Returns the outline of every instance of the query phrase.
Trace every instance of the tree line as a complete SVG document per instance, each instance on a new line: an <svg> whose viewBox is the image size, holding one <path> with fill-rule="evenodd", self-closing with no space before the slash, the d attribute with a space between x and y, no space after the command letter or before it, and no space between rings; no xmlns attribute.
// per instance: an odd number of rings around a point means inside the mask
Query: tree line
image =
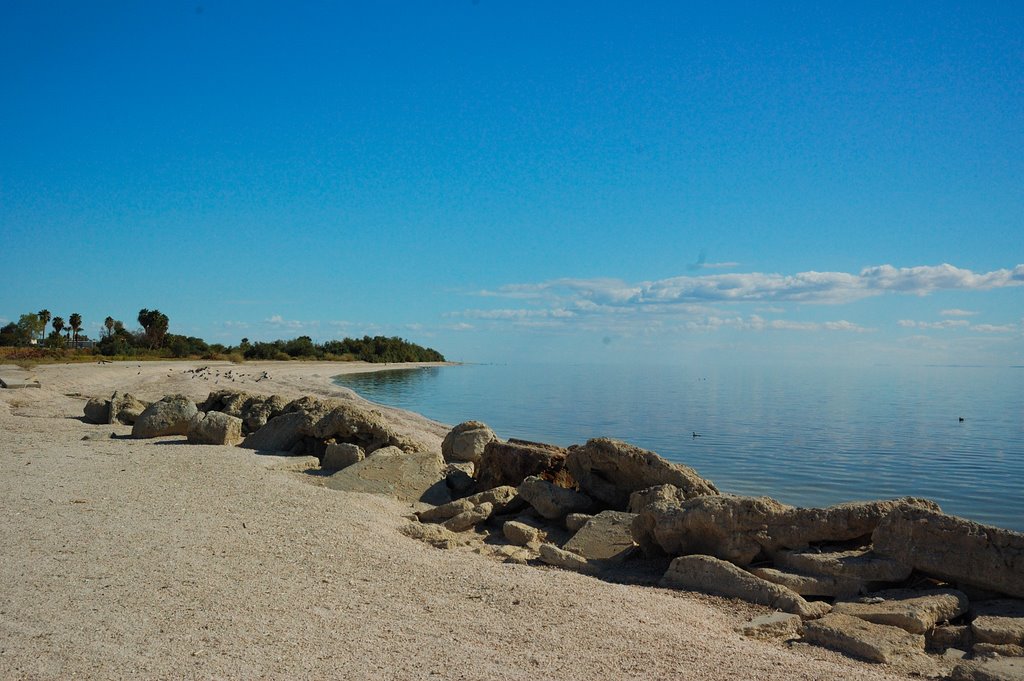
<svg viewBox="0 0 1024 681"><path fill-rule="evenodd" d="M360 339L347 338L316 343L307 335L295 339L251 343L246 337L236 346L207 342L200 338L169 333L169 318L158 310L143 308L137 316L138 328L129 331L122 321L109 316L105 318L98 340L92 341L83 331L83 319L79 313L72 313L67 320L60 316L52 316L48 309L21 315L19 319L0 328L0 346L42 348L52 353L71 352L102 355L108 357L144 357L226 359L237 361L244 359L265 360L309 359L347 361L358 360L377 363L424 362L446 361L441 353L398 337L366 336Z"/></svg>

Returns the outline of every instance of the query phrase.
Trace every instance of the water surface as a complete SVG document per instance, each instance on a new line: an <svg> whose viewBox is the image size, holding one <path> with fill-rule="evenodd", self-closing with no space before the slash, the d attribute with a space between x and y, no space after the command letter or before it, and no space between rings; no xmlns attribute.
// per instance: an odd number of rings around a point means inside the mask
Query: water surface
<svg viewBox="0 0 1024 681"><path fill-rule="evenodd" d="M691 466L726 492L769 496L799 506L826 505L845 501L911 495L932 498L947 512L1024 532L1024 413L1024 368L937 367L845 369L634 367L539 365L469 365L346 375L335 380L371 400L413 411L450 425L472 419L487 422L502 438L515 437L567 446L599 435L625 440Z"/></svg>

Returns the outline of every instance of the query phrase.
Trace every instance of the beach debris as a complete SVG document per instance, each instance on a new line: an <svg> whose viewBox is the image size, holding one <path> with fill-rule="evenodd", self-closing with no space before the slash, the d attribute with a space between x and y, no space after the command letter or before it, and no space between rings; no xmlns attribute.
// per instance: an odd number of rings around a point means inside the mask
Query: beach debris
<svg viewBox="0 0 1024 681"><path fill-rule="evenodd" d="M709 495L717 495L718 491L714 484L698 475L694 470L681 464L670 463L655 453L624 442L607 438L595 438L582 445L576 445L569 448L566 458L566 466L581 490L597 501L604 503L617 510L626 510L632 493L660 484L671 484L683 491L687 498Z"/></svg>
<svg viewBox="0 0 1024 681"><path fill-rule="evenodd" d="M593 504L591 498L584 494L573 490L558 486L548 480L535 476L529 476L517 487L519 496L529 504L543 517L554 520L563 518L569 513L587 511Z"/></svg>
<svg viewBox="0 0 1024 681"><path fill-rule="evenodd" d="M196 405L188 398L182 395L169 395L147 407L139 416L133 425L132 436L136 438L149 438L170 435L186 435L192 417L199 413Z"/></svg>
<svg viewBox="0 0 1024 681"><path fill-rule="evenodd" d="M468 421L457 425L445 436L441 446L442 454L446 461L467 462L478 462L481 458L487 443L499 440L494 432L484 423L477 421Z"/></svg>
<svg viewBox="0 0 1024 681"><path fill-rule="evenodd" d="M198 412L190 421L187 433L187 439L189 443L196 444L223 445L235 445L242 441L242 422L239 418L220 412Z"/></svg>
<svg viewBox="0 0 1024 681"><path fill-rule="evenodd" d="M727 597L733 597L796 614L805 619L813 619L823 616L831 610L831 605L821 601L808 601L789 589L759 578L728 562L709 555L689 555L675 558L662 578L659 585L666 587L694 590Z"/></svg>
<svg viewBox="0 0 1024 681"><path fill-rule="evenodd" d="M873 540L875 551L931 575L1018 597L1024 597L1024 534L981 524L926 508L907 507L894 510L883 519L873 534Z"/></svg>
<svg viewBox="0 0 1024 681"><path fill-rule="evenodd" d="M923 654L925 643L924 635L912 634L896 627L871 623L849 615L833 613L816 620L804 623L802 633L804 641L839 651L847 655L875 662L892 663L906 657Z"/></svg>

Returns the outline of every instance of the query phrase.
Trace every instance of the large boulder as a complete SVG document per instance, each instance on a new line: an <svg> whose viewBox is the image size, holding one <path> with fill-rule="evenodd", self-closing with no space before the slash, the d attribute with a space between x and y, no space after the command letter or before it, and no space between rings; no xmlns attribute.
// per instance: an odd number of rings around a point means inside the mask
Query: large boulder
<svg viewBox="0 0 1024 681"><path fill-rule="evenodd" d="M130 393L122 393L116 390L111 397L108 419L109 424L133 425L138 418L150 404L137 398Z"/></svg>
<svg viewBox="0 0 1024 681"><path fill-rule="evenodd" d="M726 561L707 555L679 556L673 560L661 581L661 586L698 591L710 594L740 599L799 615L803 618L816 618L825 614L831 609L826 603L807 601L797 594L786 588L759 578Z"/></svg>
<svg viewBox="0 0 1024 681"><path fill-rule="evenodd" d="M456 426L446 435L442 443L442 454L446 461L469 462L478 462L481 458L487 443L498 440L496 435L486 424L476 421L467 421Z"/></svg>
<svg viewBox="0 0 1024 681"><path fill-rule="evenodd" d="M767 497L750 497L720 495L696 497L679 503L670 498L651 502L641 509L633 530L638 542L648 551L658 547L670 556L698 553L716 556L740 565L747 565L760 554L771 555L783 549L801 548L817 542L838 542L864 538L870 535L881 520L896 509L914 506L930 509L937 508L932 502L912 498L844 504L826 508L794 508Z"/></svg>
<svg viewBox="0 0 1024 681"><path fill-rule="evenodd" d="M365 452L360 446L348 443L331 443L326 446L324 455L321 461L321 468L331 470L339 470L359 462L365 458Z"/></svg>
<svg viewBox="0 0 1024 681"><path fill-rule="evenodd" d="M935 589L920 591L900 589L873 593L871 597L857 601L842 601L834 604L833 612L849 615L877 624L895 626L915 634L925 634L939 624L953 619L968 611L968 599L964 593L951 589Z"/></svg>
<svg viewBox="0 0 1024 681"><path fill-rule="evenodd" d="M237 445L242 439L242 422L239 418L219 412L198 412L190 422L187 434L188 443L196 444L225 445Z"/></svg>
<svg viewBox="0 0 1024 681"><path fill-rule="evenodd" d="M848 615L833 613L814 621L803 623L803 639L810 643L839 651L850 656L883 663L892 663L904 658L920 655L924 650L925 640L923 635L909 633L897 627L876 624Z"/></svg>
<svg viewBox="0 0 1024 681"><path fill-rule="evenodd" d="M966 660L958 664L952 671L949 677L950 681L1024 681L1024 658L1016 657L1001 657L997 656L976 660Z"/></svg>
<svg viewBox="0 0 1024 681"><path fill-rule="evenodd" d="M670 484L678 488L688 498L709 495L715 495L719 493L713 483L701 477L692 469L684 465L671 463L654 453L620 441L607 438L590 439L585 445L570 446L565 465L582 490L593 498L619 510L627 509L631 493L657 485Z"/></svg>
<svg viewBox="0 0 1024 681"><path fill-rule="evenodd" d="M925 573L948 580L1018 597L1024 597L1024 534L982 524L923 508L908 507L895 510L879 524L873 535L875 551L893 558Z"/></svg>
<svg viewBox="0 0 1024 681"><path fill-rule="evenodd" d="M433 504L447 503L450 499L443 477L445 465L439 452L406 452L396 447L386 447L377 450L363 460L345 468L327 478L325 483L328 488L344 491L373 493L390 496L406 502L423 502Z"/></svg>
<svg viewBox="0 0 1024 681"><path fill-rule="evenodd" d="M562 548L582 556L590 561L620 562L631 556L636 550L636 545L633 541L630 528L635 514L616 511L603 511L587 521Z"/></svg>
<svg viewBox="0 0 1024 681"><path fill-rule="evenodd" d="M84 421L91 424L105 424L109 422L110 405L110 401L102 398L92 398L84 405Z"/></svg>
<svg viewBox="0 0 1024 681"><path fill-rule="evenodd" d="M228 390L212 391L201 407L201 411L219 411L240 418L243 422L243 428L246 433L251 433L263 427L270 419L283 413L287 403L285 399L276 395L266 395Z"/></svg>
<svg viewBox="0 0 1024 681"><path fill-rule="evenodd" d="M196 406L189 398L182 395L170 395L152 404L143 411L135 421L132 431L132 436L136 438L148 438L171 435L187 435L191 419L199 412Z"/></svg>
<svg viewBox="0 0 1024 681"><path fill-rule="evenodd" d="M506 442L494 441L487 443L480 460L476 466L475 475L478 491L506 485L517 487L526 477L537 476L565 487L573 487L573 481L564 467L566 450L556 446L513 439Z"/></svg>
<svg viewBox="0 0 1024 681"><path fill-rule="evenodd" d="M517 488L519 497L528 503L543 517L549 519L560 519L571 513L589 510L593 502L587 495L573 490L558 486L553 483L536 476L529 476Z"/></svg>
<svg viewBox="0 0 1024 681"><path fill-rule="evenodd" d="M292 412L279 415L271 419L261 428L245 437L240 446L245 448L269 452L291 452L303 439L308 422L306 414L299 412Z"/></svg>
<svg viewBox="0 0 1024 681"><path fill-rule="evenodd" d="M663 484L650 487L634 492L630 496L627 510L631 513L639 513L649 506L657 502L669 502L672 506L681 504L690 498L685 492L674 485L668 484Z"/></svg>

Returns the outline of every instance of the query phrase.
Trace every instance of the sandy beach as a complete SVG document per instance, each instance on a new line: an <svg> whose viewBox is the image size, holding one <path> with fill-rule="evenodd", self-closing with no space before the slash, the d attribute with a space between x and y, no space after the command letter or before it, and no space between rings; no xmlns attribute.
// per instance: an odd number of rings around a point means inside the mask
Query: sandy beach
<svg viewBox="0 0 1024 681"><path fill-rule="evenodd" d="M150 401L177 392L201 401L212 389L227 388L295 397L311 395L361 399L329 380L340 373L388 368L358 363L275 363L148 362L40 366L27 373L40 380L40 389L0 390L0 585L0 679L255 679L906 679L890 668L857 662L823 649L748 640L733 628L766 609L733 601L658 588L615 584L558 569L501 563L467 550L438 550L399 533L410 507L385 497L328 490L300 466L235 447L187 445L183 436L141 440L109 438L130 433L130 426L89 425L80 420L86 399L124 389ZM447 426L389 408L385 412L428 442L439 444ZM186 371L210 365L211 381ZM7 365L2 373L27 375Z"/></svg>

